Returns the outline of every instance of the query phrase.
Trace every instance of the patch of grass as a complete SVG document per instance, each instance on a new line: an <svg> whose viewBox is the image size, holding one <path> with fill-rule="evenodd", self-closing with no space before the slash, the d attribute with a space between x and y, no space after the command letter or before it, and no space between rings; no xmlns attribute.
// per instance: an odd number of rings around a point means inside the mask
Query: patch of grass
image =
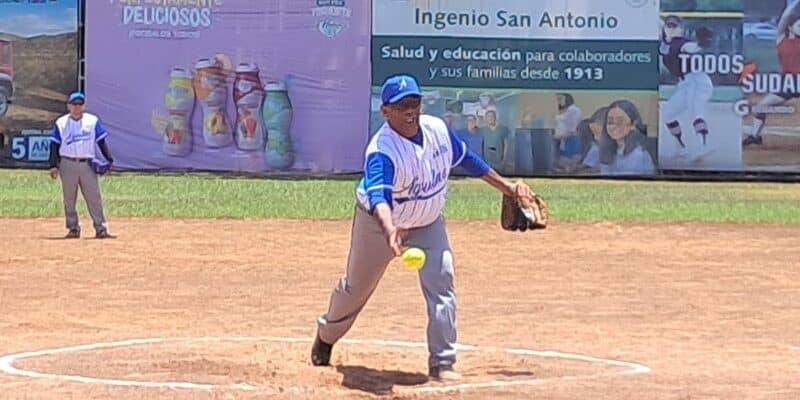
<svg viewBox="0 0 800 400"><path fill-rule="evenodd" d="M124 173L101 178L105 206L109 216L193 218L278 218L301 219L346 219L352 215L357 177L346 179L284 179L238 178L207 174L167 175ZM772 183L723 183L528 179L530 184L545 197L551 207L554 221L675 221L800 223L800 185ZM0 174L0 217L55 217L63 215L60 182L50 180L44 171L2 170ZM451 183L446 216L452 219L496 219L499 215L500 194L477 179L453 179ZM79 210L83 216L87 214L81 199Z"/></svg>

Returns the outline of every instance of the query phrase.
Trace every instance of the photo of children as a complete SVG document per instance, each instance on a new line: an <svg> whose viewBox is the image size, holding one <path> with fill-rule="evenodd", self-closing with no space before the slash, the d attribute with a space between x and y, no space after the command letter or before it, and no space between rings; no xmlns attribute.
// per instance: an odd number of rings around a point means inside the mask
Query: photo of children
<svg viewBox="0 0 800 400"><path fill-rule="evenodd" d="M525 93L518 96L518 113L522 115L518 125L516 143L525 142L525 135L532 135L532 157L535 164L539 164L538 158L553 158L545 174L550 175L651 175L658 172L657 138L651 127L658 123L657 92L626 92L614 94L589 91L576 91L571 93L560 92L552 93ZM546 132L553 146L548 156L547 145L536 139L542 132ZM529 122L537 109L541 113L535 118L537 127L532 130ZM518 157L515 165L520 166L526 163ZM619 149L619 155L610 151ZM554 95L557 101L552 101ZM607 123L610 114L611 120Z"/></svg>
<svg viewBox="0 0 800 400"><path fill-rule="evenodd" d="M494 168L504 174L523 176L550 175L650 175L658 172L657 138L653 129L647 129L658 124L657 92L635 91L614 93L591 91L520 91L455 88L433 88L424 95L422 112L442 118L454 133ZM375 132L383 122L379 117L379 88L373 88L371 132ZM456 167L453 174L458 175L462 172Z"/></svg>

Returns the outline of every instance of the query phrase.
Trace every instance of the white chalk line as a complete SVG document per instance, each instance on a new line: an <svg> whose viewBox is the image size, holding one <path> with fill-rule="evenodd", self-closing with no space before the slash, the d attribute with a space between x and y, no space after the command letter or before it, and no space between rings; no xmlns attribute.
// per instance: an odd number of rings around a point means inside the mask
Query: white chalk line
<svg viewBox="0 0 800 400"><path fill-rule="evenodd" d="M257 337L241 336L227 337L152 338L86 344L13 354L0 357L0 373L36 379L46 379L66 381L88 384L99 384L113 386L167 389L183 389L208 391L217 390L262 391L268 388L244 383L225 385L189 382L161 382L98 378L64 374L53 374L16 368L13 364L20 360L52 355L122 347L128 347L179 342L256 342L260 341L290 343L312 342L312 338L300 338L261 336ZM566 376L544 379L528 379L469 383L413 388L399 388L398 392L413 393L442 393L455 391L516 386L532 386L558 380L575 381L622 375L645 374L651 371L649 367L636 363L555 351L540 351L528 349L511 349L495 347L474 346L459 344L457 348L464 351L485 351L504 352L517 355L550 358L556 358L600 364L624 368L620 371L586 375ZM341 339L342 343L388 347L427 348L427 343L390 340Z"/></svg>

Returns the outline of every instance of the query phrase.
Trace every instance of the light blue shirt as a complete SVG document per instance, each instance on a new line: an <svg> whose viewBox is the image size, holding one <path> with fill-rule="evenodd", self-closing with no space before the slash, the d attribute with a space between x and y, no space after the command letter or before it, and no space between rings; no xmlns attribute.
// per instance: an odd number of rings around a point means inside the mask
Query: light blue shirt
<svg viewBox="0 0 800 400"><path fill-rule="evenodd" d="M602 175L646 175L655 173L655 166L649 152L640 146L634 149L627 155L623 154L623 147L620 147L612 165L602 164L600 171Z"/></svg>

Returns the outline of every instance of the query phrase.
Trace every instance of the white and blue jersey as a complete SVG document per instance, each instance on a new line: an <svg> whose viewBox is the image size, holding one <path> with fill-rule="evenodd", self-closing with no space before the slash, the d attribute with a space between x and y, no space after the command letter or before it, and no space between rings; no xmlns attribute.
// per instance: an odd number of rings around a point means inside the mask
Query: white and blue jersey
<svg viewBox="0 0 800 400"><path fill-rule="evenodd" d="M420 115L420 130L416 136L410 139L402 136L385 123L373 137L367 147L365 157L364 175L356 191L357 198L360 204L372 212L377 204L384 202L391 206L393 223L401 228L412 228L426 226L434 222L441 214L445 204L448 180L452 168L461 165L469 176L483 176L491 168L459 138L448 129L443 120L432 116Z"/></svg>
<svg viewBox="0 0 800 400"><path fill-rule="evenodd" d="M63 157L76 158L95 158L95 144L106 137L108 133L104 127L100 122L99 118L89 113L83 113L81 120L74 120L69 114L63 116L56 120L55 126L52 132L51 140L60 145L59 151L59 155Z"/></svg>

